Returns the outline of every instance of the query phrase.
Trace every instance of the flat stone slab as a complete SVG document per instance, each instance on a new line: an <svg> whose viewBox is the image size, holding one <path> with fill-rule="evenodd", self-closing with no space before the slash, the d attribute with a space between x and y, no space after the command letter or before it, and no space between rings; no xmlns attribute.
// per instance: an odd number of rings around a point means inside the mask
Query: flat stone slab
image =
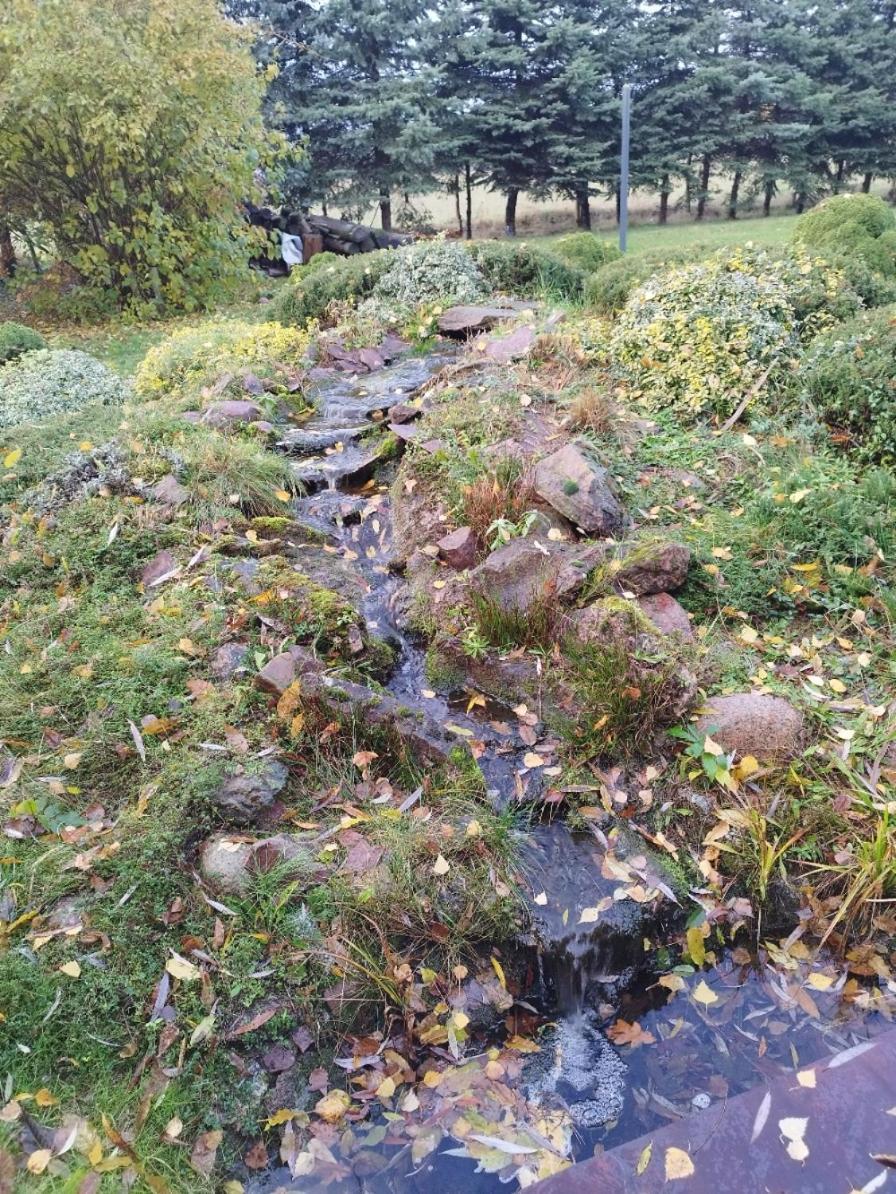
<svg viewBox="0 0 896 1194"><path fill-rule="evenodd" d="M499 323L516 318L519 314L519 310L510 306L486 305L459 305L448 309L440 315L438 322L438 330L444 334L459 336L471 336L480 332L489 330Z"/></svg>
<svg viewBox="0 0 896 1194"><path fill-rule="evenodd" d="M531 1188L541 1194L667 1194L671 1189L686 1194L829 1194L841 1190L885 1190L896 1187L886 1163L874 1158L892 1156L896 1128L890 1111L896 1103L896 1030L891 1030L818 1063L802 1067L803 1081L790 1074L584 1161ZM677 1165L680 1176L666 1179L666 1167Z"/></svg>

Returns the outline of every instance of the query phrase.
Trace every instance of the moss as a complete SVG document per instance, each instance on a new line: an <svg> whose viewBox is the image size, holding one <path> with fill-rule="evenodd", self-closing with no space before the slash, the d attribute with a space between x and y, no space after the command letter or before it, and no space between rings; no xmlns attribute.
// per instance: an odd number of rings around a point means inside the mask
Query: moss
<svg viewBox="0 0 896 1194"><path fill-rule="evenodd" d="M447 693L457 691L464 686L465 674L462 668L453 660L441 651L438 643L433 643L427 650L425 658L425 673L428 681L434 689Z"/></svg>

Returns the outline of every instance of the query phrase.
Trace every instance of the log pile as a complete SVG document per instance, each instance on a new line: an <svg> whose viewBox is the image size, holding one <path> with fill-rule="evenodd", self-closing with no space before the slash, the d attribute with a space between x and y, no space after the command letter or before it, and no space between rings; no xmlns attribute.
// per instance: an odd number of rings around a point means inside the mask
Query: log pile
<svg viewBox="0 0 896 1194"><path fill-rule="evenodd" d="M381 230L364 225L313 214L246 204L247 221L272 233L285 233L302 238L305 262L320 251L327 251L346 256L400 247L413 242L413 235ZM282 260L268 257L253 258L251 264L270 273L289 272Z"/></svg>

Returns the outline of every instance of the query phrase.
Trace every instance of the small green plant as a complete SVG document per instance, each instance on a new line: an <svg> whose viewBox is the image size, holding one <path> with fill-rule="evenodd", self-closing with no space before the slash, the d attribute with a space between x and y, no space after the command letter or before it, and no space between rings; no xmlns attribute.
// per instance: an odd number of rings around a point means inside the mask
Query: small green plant
<svg viewBox="0 0 896 1194"><path fill-rule="evenodd" d="M538 515L536 511L529 511L520 519L516 521L503 517L493 521L486 530L486 540L491 551L506 545L516 538L525 537L529 532Z"/></svg>
<svg viewBox="0 0 896 1194"><path fill-rule="evenodd" d="M471 601L479 631L488 643L501 649L511 649L515 647L539 648L549 645L555 638L559 627L560 611L551 585L546 585L543 592L528 603L525 609L505 606L485 592L475 591L471 594Z"/></svg>
<svg viewBox="0 0 896 1194"><path fill-rule="evenodd" d="M761 905L766 901L771 883L776 874L786 881L785 861L793 848L808 831L804 828L793 830L782 828L757 808L747 806L741 809L724 809L719 814L719 818L733 827L737 835L734 841L720 840L715 843L720 852L737 858L737 867L751 891L755 892Z"/></svg>
<svg viewBox="0 0 896 1194"><path fill-rule="evenodd" d="M46 342L40 334L27 326L14 322L9 321L0 323L0 366L19 357L27 352L38 350L46 347Z"/></svg>
<svg viewBox="0 0 896 1194"><path fill-rule="evenodd" d="M694 762L709 782L733 790L735 786L732 781L731 771L734 755L726 752L712 739L712 729L708 732L699 731L693 725L672 727L669 731L670 735L686 744L682 754L682 761L689 772L693 772Z"/></svg>
<svg viewBox="0 0 896 1194"><path fill-rule="evenodd" d="M622 255L618 247L611 242L601 240L591 232L583 231L563 236L553 243L552 250L564 260L588 273L595 271L607 263L620 259Z"/></svg>
<svg viewBox="0 0 896 1194"><path fill-rule="evenodd" d="M91 405L121 405L130 393L129 384L95 358L81 351L39 349L24 354L0 367L0 429L38 420L62 413L74 412Z"/></svg>
<svg viewBox="0 0 896 1194"><path fill-rule="evenodd" d="M483 635L478 626L469 626L464 629L461 638L464 653L469 657L475 660L481 660L487 656L489 649L489 642Z"/></svg>

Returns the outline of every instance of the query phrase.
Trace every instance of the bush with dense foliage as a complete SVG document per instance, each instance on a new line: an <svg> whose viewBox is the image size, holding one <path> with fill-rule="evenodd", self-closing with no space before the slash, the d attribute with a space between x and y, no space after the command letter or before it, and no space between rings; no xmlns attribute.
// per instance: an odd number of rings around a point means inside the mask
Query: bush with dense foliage
<svg viewBox="0 0 896 1194"><path fill-rule="evenodd" d="M798 219L794 228L793 239L811 249L860 258L873 270L890 277L896 277L896 216L890 206L879 197L866 194L845 194L830 197Z"/></svg>
<svg viewBox="0 0 896 1194"><path fill-rule="evenodd" d="M584 282L584 296L586 305L604 314L612 314L622 309L633 291L655 274L671 266L699 261L708 256L709 250L701 245L665 252L659 251L634 255L628 254L598 267Z"/></svg>
<svg viewBox="0 0 896 1194"><path fill-rule="evenodd" d="M9 427L80 409L90 405L118 405L129 395L129 385L117 374L93 357L83 351L39 349L25 354L0 367L0 427Z"/></svg>
<svg viewBox="0 0 896 1194"><path fill-rule="evenodd" d="M338 259L308 272L296 271L282 289L275 308L277 317L285 323L303 327L313 320L324 320L331 303L357 303L370 295L379 280L393 265L393 250L381 250L370 254L360 254Z"/></svg>
<svg viewBox="0 0 896 1194"><path fill-rule="evenodd" d="M215 0L43 0L8 0L0 9L0 190L5 206L19 222L34 221L46 231L60 259L82 283L90 306L97 292L104 292L122 307L143 314L170 308L194 309L219 296L244 268L251 231L241 216L240 201L252 192L262 151L270 144L260 116L265 80L252 59L253 30L223 17Z"/></svg>
<svg viewBox="0 0 896 1194"><path fill-rule="evenodd" d="M564 260L590 274L610 262L618 260L623 256L620 249L611 242L602 240L591 232L583 231L564 236L553 242L552 251Z"/></svg>
<svg viewBox="0 0 896 1194"><path fill-rule="evenodd" d="M209 321L181 329L148 351L135 376L135 389L138 395L153 398L165 394L192 396L227 373L251 373L264 381L279 384L300 368L309 344L309 333L274 322L255 324L236 321Z"/></svg>
<svg viewBox="0 0 896 1194"><path fill-rule="evenodd" d="M730 414L740 398L769 370L794 355L797 345L796 321L785 283L772 274L739 268L737 255L720 254L701 264L678 267L653 277L631 295L613 329L610 346L616 368L639 392L663 405L674 403L694 413Z"/></svg>
<svg viewBox="0 0 896 1194"><path fill-rule="evenodd" d="M0 323L0 366L18 357L27 352L37 350L45 347L46 343L44 339L39 333L24 325L10 321Z"/></svg>
<svg viewBox="0 0 896 1194"><path fill-rule="evenodd" d="M846 433L864 460L896 464L896 306L865 313L851 321L832 328L814 341L803 360L797 380L800 397L813 405L823 419L834 428Z"/></svg>
<svg viewBox="0 0 896 1194"><path fill-rule="evenodd" d="M560 299L576 301L581 298L585 276L581 270L555 256L522 241L480 241L465 243L464 247L471 255L484 276L490 292L501 293L523 298L546 295Z"/></svg>
<svg viewBox="0 0 896 1194"><path fill-rule="evenodd" d="M427 302L465 303L474 302L485 295L483 275L470 255L456 242L439 239L399 249L390 257L390 267L377 281L372 292L374 299L380 303L402 309L410 309Z"/></svg>

